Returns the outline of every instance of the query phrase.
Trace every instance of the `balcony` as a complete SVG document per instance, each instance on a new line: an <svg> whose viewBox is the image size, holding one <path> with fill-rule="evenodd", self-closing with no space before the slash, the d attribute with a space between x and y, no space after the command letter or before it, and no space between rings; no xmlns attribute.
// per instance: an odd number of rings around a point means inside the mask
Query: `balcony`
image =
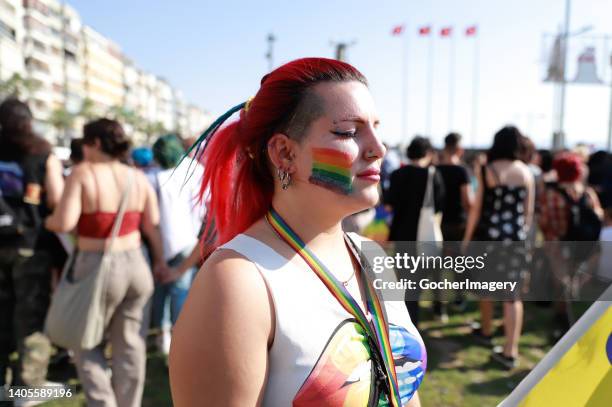
<svg viewBox="0 0 612 407"><path fill-rule="evenodd" d="M35 69L28 69L28 73L30 78L34 80L38 81L44 84L48 83L51 81L51 77L49 73Z"/></svg>

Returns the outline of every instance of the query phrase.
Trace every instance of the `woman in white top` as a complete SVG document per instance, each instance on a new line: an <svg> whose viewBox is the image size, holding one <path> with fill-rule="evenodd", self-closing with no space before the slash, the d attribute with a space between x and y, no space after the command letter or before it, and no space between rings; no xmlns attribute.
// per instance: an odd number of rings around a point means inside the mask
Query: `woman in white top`
<svg viewBox="0 0 612 407"><path fill-rule="evenodd" d="M380 166L386 150L376 132L379 122L365 77L353 67L340 61L308 57L285 64L264 77L256 97L228 111L202 135L198 148L206 162L202 191L210 191L209 212L219 248L209 258L198 275L176 325L170 355L170 375L173 399L175 406L213 405L218 406L337 406L420 405L416 391L423 378L426 366L425 348L402 302L380 302L366 280L355 251L360 239L357 235L345 236L341 228L342 218L375 205L379 199L378 187ZM240 119L221 128L222 122L239 110Z"/></svg>

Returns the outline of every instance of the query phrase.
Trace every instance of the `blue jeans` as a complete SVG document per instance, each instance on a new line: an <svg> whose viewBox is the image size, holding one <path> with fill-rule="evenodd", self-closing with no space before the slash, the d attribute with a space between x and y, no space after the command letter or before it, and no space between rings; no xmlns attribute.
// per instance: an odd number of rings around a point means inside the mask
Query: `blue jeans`
<svg viewBox="0 0 612 407"><path fill-rule="evenodd" d="M151 326L154 328L162 328L170 323L173 326L178 318L179 314L186 299L197 269L193 268L187 271L178 279L170 283L164 284L156 283L152 301L152 320ZM173 258L169 263L170 266L177 266L185 257L184 253ZM169 314L168 311L168 304L169 306Z"/></svg>

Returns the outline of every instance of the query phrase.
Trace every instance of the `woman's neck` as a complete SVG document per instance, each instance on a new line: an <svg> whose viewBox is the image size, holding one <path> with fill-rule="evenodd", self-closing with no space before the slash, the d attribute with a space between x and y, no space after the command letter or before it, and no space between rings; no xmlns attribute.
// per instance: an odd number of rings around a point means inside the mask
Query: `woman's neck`
<svg viewBox="0 0 612 407"><path fill-rule="evenodd" d="M430 162L430 159L426 157L424 157L424 158L412 160L411 161L410 163L415 166L423 168L429 166Z"/></svg>
<svg viewBox="0 0 612 407"><path fill-rule="evenodd" d="M342 227L341 225L343 216L324 211L313 210L313 206L300 205L292 199L288 197L279 197L279 194L275 194L272 205L276 211L296 234L312 249L324 249L344 244ZM281 193L289 193L289 191L282 191Z"/></svg>
<svg viewBox="0 0 612 407"><path fill-rule="evenodd" d="M115 161L116 161L116 159L112 157L105 154L99 153L89 158L89 161L93 163L111 163Z"/></svg>
<svg viewBox="0 0 612 407"><path fill-rule="evenodd" d="M443 155L442 164L449 165L460 165L461 161L460 157L456 154L447 152Z"/></svg>

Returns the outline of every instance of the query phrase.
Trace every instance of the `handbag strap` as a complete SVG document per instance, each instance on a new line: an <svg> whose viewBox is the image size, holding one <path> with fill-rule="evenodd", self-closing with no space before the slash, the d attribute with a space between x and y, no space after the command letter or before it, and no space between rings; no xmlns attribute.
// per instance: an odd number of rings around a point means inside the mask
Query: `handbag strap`
<svg viewBox="0 0 612 407"><path fill-rule="evenodd" d="M427 182L426 187L423 204L423 207L434 207L434 198L433 193L434 185L433 187L435 170L434 166L429 166L428 169Z"/></svg>
<svg viewBox="0 0 612 407"><path fill-rule="evenodd" d="M119 208L113 226L111 230L110 243L104 251L104 254L111 251L113 247L119 232L126 211L129 194L131 189L134 176L132 167L128 169L126 186L123 192L121 199Z"/></svg>

